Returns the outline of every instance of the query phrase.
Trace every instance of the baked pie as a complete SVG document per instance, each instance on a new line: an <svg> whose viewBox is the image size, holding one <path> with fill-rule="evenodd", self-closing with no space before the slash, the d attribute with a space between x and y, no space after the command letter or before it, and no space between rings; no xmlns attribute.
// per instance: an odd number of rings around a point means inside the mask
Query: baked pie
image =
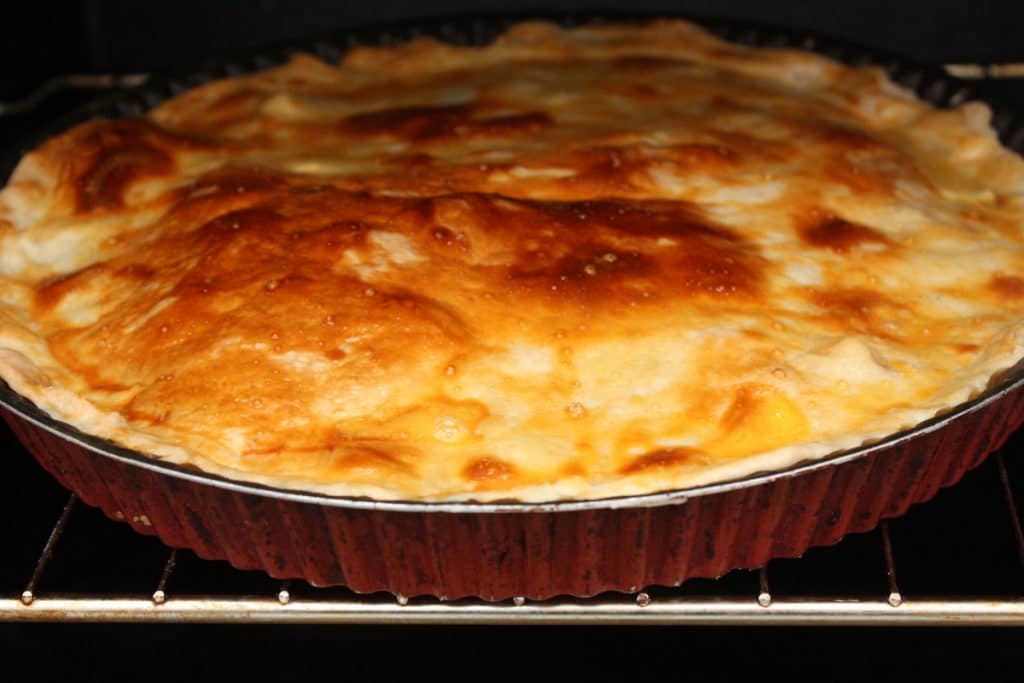
<svg viewBox="0 0 1024 683"><path fill-rule="evenodd" d="M235 479L312 492L402 500L589 499L681 488L773 470L882 438L965 402L1024 355L1024 162L998 142L980 102L939 111L871 68L852 68L800 51L733 46L682 20L563 28L543 23L520 24L486 47L457 47L422 38L398 47L353 49L337 66L300 54L281 67L201 85L132 120L93 120L59 135L24 157L0 198L0 377L62 422L152 456Z"/></svg>

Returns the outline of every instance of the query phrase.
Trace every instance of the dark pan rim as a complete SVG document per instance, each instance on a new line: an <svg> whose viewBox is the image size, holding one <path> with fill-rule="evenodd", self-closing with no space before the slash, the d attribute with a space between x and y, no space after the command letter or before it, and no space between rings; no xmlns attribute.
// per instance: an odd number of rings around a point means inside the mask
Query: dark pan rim
<svg viewBox="0 0 1024 683"><path fill-rule="evenodd" d="M873 442L782 468L685 488L614 497L539 502L509 501L414 501L328 495L243 481L164 461L86 433L49 415L0 379L0 405L29 424L67 442L113 460L181 480L243 494L327 507L387 512L489 514L498 513L546 513L656 507L681 504L690 499L764 485L887 452L921 436L941 431L960 419L990 407L1024 386L1024 362L1002 374L1002 378L977 396L920 423ZM569 26L598 21L648 20L672 15L665 12L648 15L608 13L601 15L518 15L442 17L424 22L352 27L320 41L271 48L269 53L232 61L219 62L206 69L155 78L138 88L96 100L28 136L20 148L29 149L51 135L92 117L136 115L189 87L219 78L273 66L298 51L307 51L329 59L358 44L394 44L423 34L451 40L450 32L464 31L467 43L480 44L512 24L531 19L550 20ZM992 106L992 97L975 95L970 87L944 73L940 67L808 32L747 22L681 17L703 26L724 39L755 46L804 49L853 65L875 65L884 68L892 80L941 107L971 99L981 99ZM1009 110L995 110L994 124L1004 144L1017 147L1023 143ZM5 149L5 172L12 170L20 152Z"/></svg>

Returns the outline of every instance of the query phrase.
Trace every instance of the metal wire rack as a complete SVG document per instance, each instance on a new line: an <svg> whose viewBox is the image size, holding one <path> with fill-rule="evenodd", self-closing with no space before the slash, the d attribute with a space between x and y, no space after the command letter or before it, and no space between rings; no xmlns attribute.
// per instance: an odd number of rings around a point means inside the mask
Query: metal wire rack
<svg viewBox="0 0 1024 683"><path fill-rule="evenodd" d="M704 625L1024 625L1024 538L1017 498L1024 489L1024 465L1017 456L1024 445L1024 433L956 487L869 534L853 535L834 547L813 550L800 560L776 560L757 570L733 572L715 581L693 580L677 588L653 588L631 595L608 594L586 599L565 598L537 603L518 598L500 603L466 600L453 601L385 595L358 595L342 589L317 589L300 582L279 582L259 573L232 570L226 563L201 561L188 551L169 550L154 539L138 535L64 493L22 453L13 453L16 474L4 497L5 519L19 520L0 535L5 558L0 576L0 621L295 623L399 623Z"/></svg>

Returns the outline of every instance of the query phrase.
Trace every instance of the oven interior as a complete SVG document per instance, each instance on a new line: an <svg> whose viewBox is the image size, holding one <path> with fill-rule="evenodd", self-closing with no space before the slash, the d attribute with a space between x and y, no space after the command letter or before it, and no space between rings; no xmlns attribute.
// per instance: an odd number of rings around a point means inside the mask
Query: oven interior
<svg viewBox="0 0 1024 683"><path fill-rule="evenodd" d="M908 626L1024 626L1024 540L1021 530L1024 508L1024 433L1017 434L1005 447L956 486L872 532L850 536L834 547L814 549L798 560L775 560L759 570L736 570L716 580L691 580L677 588L650 588L633 595L608 594L585 600L564 598L539 603L517 600L505 602L410 600L385 594L357 595L343 589L319 589L297 582L283 583L257 572L238 572L225 563L204 561L187 551L171 551L154 538L141 536L76 500L48 477L4 427L0 434L8 462L0 499L0 582L0 622L127 622L506 625L519 624L583 625ZM0 136L6 152L15 151L26 135L89 99L140 82L101 78L61 82L38 97L19 97L17 111L0 112ZM969 65L951 69L950 83L967 84L976 96L996 98L1024 112L1024 69Z"/></svg>

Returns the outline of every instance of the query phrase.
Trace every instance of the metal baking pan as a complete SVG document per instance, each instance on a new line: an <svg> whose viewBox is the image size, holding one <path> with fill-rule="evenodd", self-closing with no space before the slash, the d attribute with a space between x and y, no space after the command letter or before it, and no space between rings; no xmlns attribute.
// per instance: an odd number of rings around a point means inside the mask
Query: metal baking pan
<svg viewBox="0 0 1024 683"><path fill-rule="evenodd" d="M797 557L811 547L836 543L848 533L868 530L954 483L1000 445L1024 422L1024 370L1016 367L978 397L916 427L874 443L789 468L711 485L633 497L544 503L438 503L378 501L311 494L238 482L160 461L88 435L55 420L3 384L0 389L4 418L41 465L88 503L173 547L189 548L207 559L224 559L240 569L260 569L280 579L302 578L314 585L344 585L358 592L386 591L402 596L432 595L446 600L470 596L493 600L521 597L539 600L561 595L588 596L608 591L633 592L650 585L676 585L691 577L717 577L732 569L757 567L774 557ZM707 26L723 37L747 44L802 47L854 64L876 63L886 68L891 77L939 106L949 105L971 98L968 89L938 68L913 64L891 56L801 34L730 23L714 23ZM135 115L194 84L279 63L296 48L283 48L271 54L227 62L180 77L166 77L95 103L40 134L40 138L89 117ZM391 43L428 33L463 45L486 42L514 22L506 18L454 20L353 31L309 44L303 49L334 60L357 43ZM1021 150L1023 135L1013 114L997 109L995 124L1004 142ZM580 17L559 17L560 23L579 23Z"/></svg>

